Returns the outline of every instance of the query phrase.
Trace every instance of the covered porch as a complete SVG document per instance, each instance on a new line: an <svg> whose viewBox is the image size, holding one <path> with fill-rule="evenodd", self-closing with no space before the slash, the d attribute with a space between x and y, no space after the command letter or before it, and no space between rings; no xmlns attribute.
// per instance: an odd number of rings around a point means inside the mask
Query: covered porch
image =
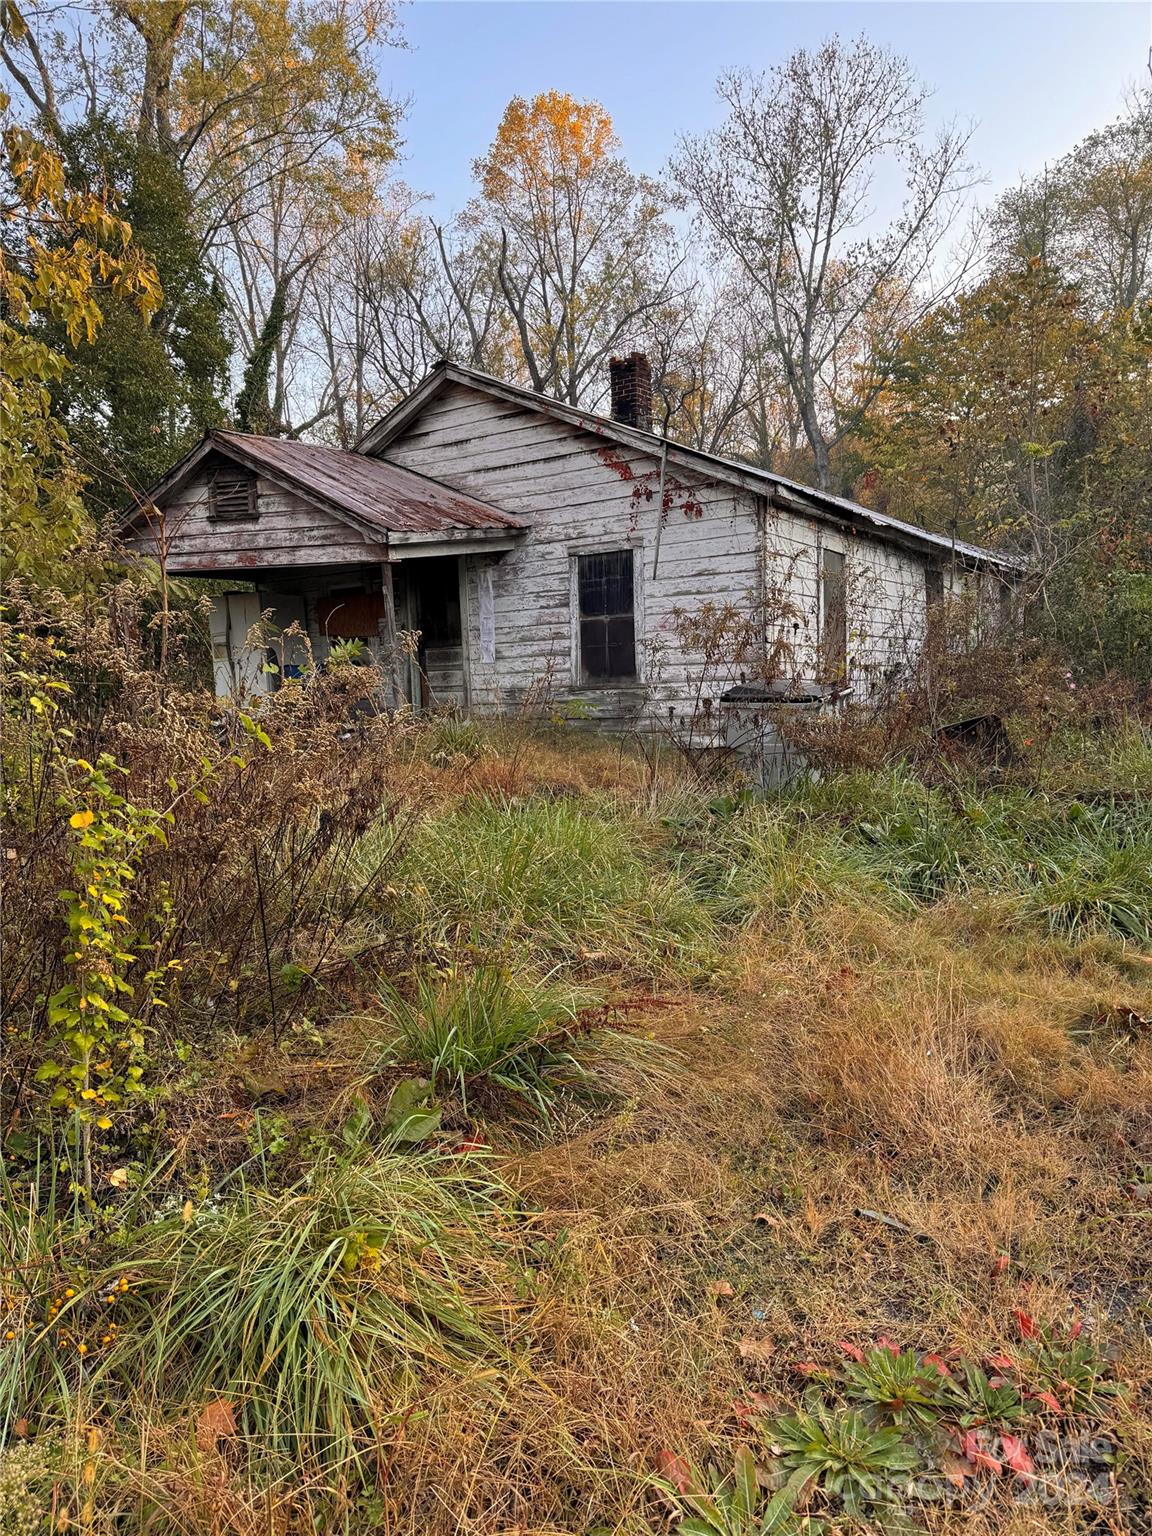
<svg viewBox="0 0 1152 1536"><path fill-rule="evenodd" d="M214 684L218 695L248 696L277 689L286 680L327 666L334 654L378 669L393 708L407 704L416 709L445 708L466 713L470 700L464 622L463 556L437 555L372 566L292 567L267 569L251 586L213 596L212 629Z"/></svg>
<svg viewBox="0 0 1152 1536"><path fill-rule="evenodd" d="M123 530L125 544L161 562L170 575L211 578L224 586L212 596L211 636L214 686L218 695L249 698L282 686L285 679L325 667L336 657L379 668L384 699L393 707L468 709L470 701L465 560L472 554L498 555L514 547L527 530L521 521L450 487L383 461L333 448L214 430L134 509Z"/></svg>

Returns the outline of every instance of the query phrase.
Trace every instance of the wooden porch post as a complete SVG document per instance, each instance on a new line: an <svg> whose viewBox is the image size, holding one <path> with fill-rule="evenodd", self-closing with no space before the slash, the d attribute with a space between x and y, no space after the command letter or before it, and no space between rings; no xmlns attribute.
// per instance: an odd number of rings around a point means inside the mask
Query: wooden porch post
<svg viewBox="0 0 1152 1536"><path fill-rule="evenodd" d="M382 564L383 617L381 623L381 640L388 660L391 701L391 707L394 711L399 707L401 698L399 679L393 569L392 563L388 561Z"/></svg>

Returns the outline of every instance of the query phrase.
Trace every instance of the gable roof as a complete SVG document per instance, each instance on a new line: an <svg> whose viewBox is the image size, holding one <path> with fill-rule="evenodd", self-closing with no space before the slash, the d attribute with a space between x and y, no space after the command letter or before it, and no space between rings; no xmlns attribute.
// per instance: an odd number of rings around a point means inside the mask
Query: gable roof
<svg viewBox="0 0 1152 1536"><path fill-rule="evenodd" d="M296 492L369 535L441 535L463 530L474 533L517 531L526 525L520 520L476 498L395 463L324 445L261 436L213 428L139 503L126 520L131 525L151 503L158 505L171 498L210 455L219 454Z"/></svg>
<svg viewBox="0 0 1152 1536"><path fill-rule="evenodd" d="M820 518L859 527L889 541L912 546L920 551L1018 573L1026 568L1027 561L922 528L770 471L682 445L604 416L503 381L478 370L448 361L439 362L419 385L355 445L357 454L380 454L422 412L426 405L452 384L460 384L565 422L595 435L640 450L709 479L726 481L763 494L770 490L780 505Z"/></svg>

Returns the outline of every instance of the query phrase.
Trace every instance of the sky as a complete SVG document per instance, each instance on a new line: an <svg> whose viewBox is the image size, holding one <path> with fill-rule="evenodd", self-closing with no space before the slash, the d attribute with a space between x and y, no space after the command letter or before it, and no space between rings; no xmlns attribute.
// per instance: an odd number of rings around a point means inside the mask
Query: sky
<svg viewBox="0 0 1152 1536"><path fill-rule="evenodd" d="M867 36L906 55L933 92L929 118L976 123L970 152L987 178L984 199L1036 171L1119 113L1126 87L1148 76L1152 7L1148 0L1079 0L1075 3L907 0L903 3L770 3L760 0L414 0L400 11L407 49L388 51L381 74L390 93L407 101L399 178L434 199L429 208L446 217L464 204L472 190L470 163L488 146L508 99L553 88L600 101L611 113L628 162L637 171L660 174L680 132L701 132L721 120L713 84L720 73L735 66L765 71L799 47L816 45L830 33Z"/></svg>

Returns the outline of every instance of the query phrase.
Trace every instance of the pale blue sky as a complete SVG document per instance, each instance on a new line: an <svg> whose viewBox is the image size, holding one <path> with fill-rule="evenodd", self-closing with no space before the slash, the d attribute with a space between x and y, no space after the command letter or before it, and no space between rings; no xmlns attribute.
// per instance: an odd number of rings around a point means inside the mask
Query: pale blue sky
<svg viewBox="0 0 1152 1536"><path fill-rule="evenodd" d="M979 3L761 3L757 0L518 0L415 0L401 10L408 51L389 51L383 69L385 85L411 103L402 130L406 142L399 176L417 190L432 194L441 215L460 207L471 191L470 162L488 145L509 97L555 88L599 100L610 110L630 164L639 171L660 173L678 132L704 129L719 120L713 81L722 70L746 65L760 71L835 31L847 36L861 32L906 54L933 91L933 116L976 121L972 154L990 180L984 198L1040 168L1118 112L1126 86L1146 76L1152 32L1152 5L1143 0L1079 0L1075 3Z"/></svg>

